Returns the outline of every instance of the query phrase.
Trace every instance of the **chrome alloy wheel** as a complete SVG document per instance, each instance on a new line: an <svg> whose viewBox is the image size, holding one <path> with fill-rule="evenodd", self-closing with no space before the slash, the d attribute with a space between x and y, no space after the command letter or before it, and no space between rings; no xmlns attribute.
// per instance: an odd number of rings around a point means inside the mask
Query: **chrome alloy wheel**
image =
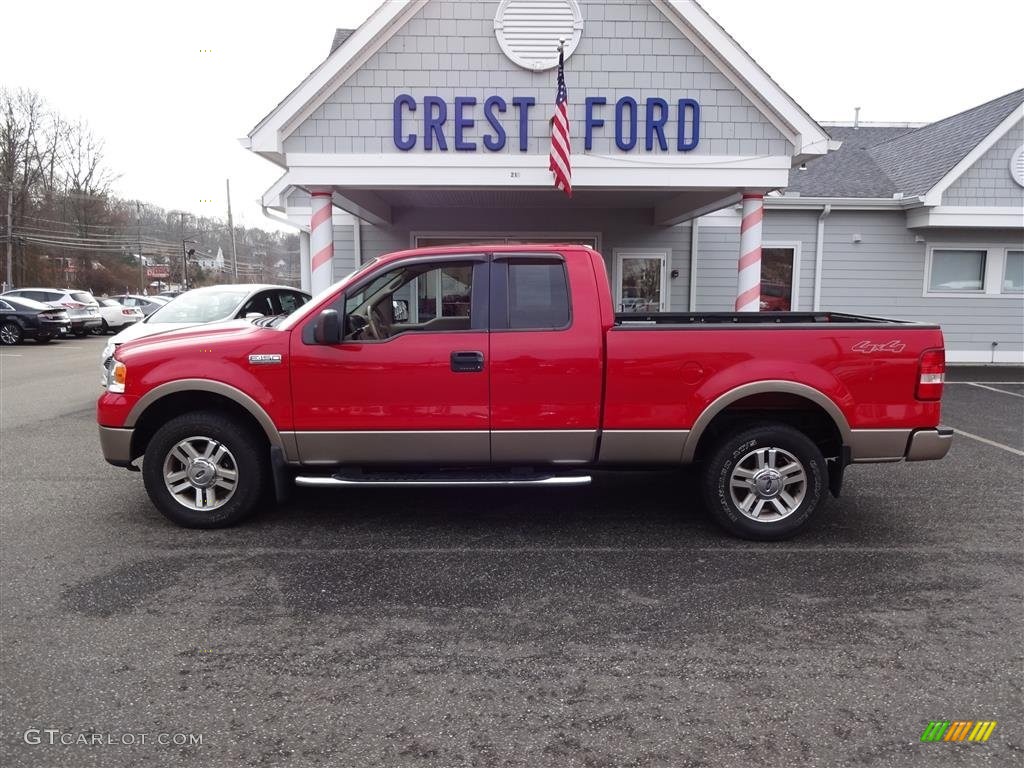
<svg viewBox="0 0 1024 768"><path fill-rule="evenodd" d="M202 511L214 510L226 504L234 495L238 481L238 469L234 456L224 445L209 437L193 436L179 441L168 453L163 464L163 478L167 489L179 504L191 510Z"/></svg>
<svg viewBox="0 0 1024 768"><path fill-rule="evenodd" d="M0 342L6 345L13 345L17 343L21 337L17 327L12 323L5 323L0 328Z"/></svg>
<svg viewBox="0 0 1024 768"><path fill-rule="evenodd" d="M796 511L804 500L808 485L808 478L803 466L794 455L782 448L756 448L747 453L733 467L730 482L730 492L733 503L745 517L759 522L770 523L780 521Z"/></svg>

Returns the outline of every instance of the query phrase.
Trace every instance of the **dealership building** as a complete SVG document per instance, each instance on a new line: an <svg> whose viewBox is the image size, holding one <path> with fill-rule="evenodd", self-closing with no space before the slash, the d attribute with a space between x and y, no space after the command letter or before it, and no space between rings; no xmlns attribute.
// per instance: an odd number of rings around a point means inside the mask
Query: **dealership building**
<svg viewBox="0 0 1024 768"><path fill-rule="evenodd" d="M357 30L337 30L329 56L255 127L243 143L284 170L263 200L267 213L300 229L303 286L317 292L379 254L411 247L463 243L576 242L591 245L604 254L617 306L623 311L825 310L942 323L950 361L1024 363L1024 89L931 124L818 124L693 0L388 0ZM554 188L548 157L560 41L564 49L572 148L572 197ZM424 286L412 312L435 300L438 314L458 305Z"/></svg>

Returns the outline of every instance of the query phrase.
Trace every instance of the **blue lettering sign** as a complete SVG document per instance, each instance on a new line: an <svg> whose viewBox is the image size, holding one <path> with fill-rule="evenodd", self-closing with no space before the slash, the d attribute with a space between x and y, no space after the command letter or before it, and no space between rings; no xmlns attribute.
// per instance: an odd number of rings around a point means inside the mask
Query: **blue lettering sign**
<svg viewBox="0 0 1024 768"><path fill-rule="evenodd" d="M640 137L639 120L644 119L643 144L646 151L669 151L669 130L675 129L675 151L688 152L693 150L699 145L701 112L699 103L690 97L677 99L674 124L670 124L671 111L668 100L658 97L647 97L643 116L636 99L630 96L622 96L614 104L614 128L615 144L620 151L628 152L636 148ZM418 99L408 94L399 94L393 102L393 140L396 148L403 151L413 150L422 135L424 151L449 151L445 129L448 122L449 108L446 100L436 95L423 97L422 133L406 133L405 118L418 110ZM454 97L452 109L452 133L455 151L473 152L478 150L477 142L469 137L478 119L478 98L470 96ZM503 121L509 105L502 96L492 95L483 101L483 116L490 130L482 136L484 148L492 152L503 151L509 134ZM584 148L589 151L593 148L595 137L604 129L606 121L600 114L600 109L608 104L606 96L587 96L584 102ZM519 152L527 152L530 144L530 109L536 105L535 97L517 96L510 100L516 115ZM547 140L547 132L535 138Z"/></svg>
<svg viewBox="0 0 1024 768"><path fill-rule="evenodd" d="M667 102L660 98L648 98L646 105L645 138L645 149L650 152L653 148L654 135L657 134L659 146L662 151L667 151L668 145L664 133L664 127L668 119L669 108ZM654 117L655 107L659 109L659 117Z"/></svg>
<svg viewBox="0 0 1024 768"><path fill-rule="evenodd" d="M447 108L446 103L442 98L434 96L428 96L423 99L425 113L424 124L424 148L429 151L433 149L434 138L436 137L439 150L447 152L447 145L442 126L447 120ZM433 114L435 105L437 109L437 115Z"/></svg>
<svg viewBox="0 0 1024 768"><path fill-rule="evenodd" d="M528 148L528 132L529 108L535 104L535 99L532 97L514 97L512 100L513 105L519 112L519 148L521 152L526 152Z"/></svg>
<svg viewBox="0 0 1024 768"><path fill-rule="evenodd" d="M677 149L684 152L693 150L699 144L700 128L700 105L695 99L683 98L678 101L678 122ZM690 138L686 140L685 133L686 121L685 117L688 107L690 111L692 128Z"/></svg>
<svg viewBox="0 0 1024 768"><path fill-rule="evenodd" d="M631 97L625 96L617 101L615 107L615 141L618 148L623 151L632 150L636 144L638 119L637 114L637 101ZM628 107L629 113L629 119L630 131L628 139L623 137L623 113Z"/></svg>
<svg viewBox="0 0 1024 768"><path fill-rule="evenodd" d="M585 149L588 150L592 149L592 132L594 128L602 127L604 124L604 120L594 116L594 107L607 104L605 97L587 97L585 100Z"/></svg>
<svg viewBox="0 0 1024 768"><path fill-rule="evenodd" d="M505 101L499 96L490 96L485 102L484 107L485 116L495 133L494 138L489 134L485 134L483 138L483 142L486 148L491 151L499 151L504 148L506 141L506 132L498 119L494 114L495 106L500 113L506 112L507 106Z"/></svg>
<svg viewBox="0 0 1024 768"><path fill-rule="evenodd" d="M410 112L416 111L416 101L412 96L405 94L401 94L394 100L393 115L393 128L394 142L397 148L404 151L407 151L415 147L417 137L415 133L404 136L402 134L402 105L408 106Z"/></svg>
<svg viewBox="0 0 1024 768"><path fill-rule="evenodd" d="M465 117L463 111L466 106L474 106L477 102L476 97L455 97L455 149L458 151L476 151L476 142L464 141L464 131L468 128L472 128L475 123L474 119Z"/></svg>

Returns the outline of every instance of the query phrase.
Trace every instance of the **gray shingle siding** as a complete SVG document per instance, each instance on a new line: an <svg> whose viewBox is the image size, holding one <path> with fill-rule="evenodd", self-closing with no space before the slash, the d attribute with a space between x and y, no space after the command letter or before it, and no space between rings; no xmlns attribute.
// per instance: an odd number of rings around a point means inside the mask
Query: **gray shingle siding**
<svg viewBox="0 0 1024 768"><path fill-rule="evenodd" d="M1024 90L1019 90L958 114L907 133L872 148L869 153L875 162L896 185L897 189L908 195L920 195L927 192L961 160L1002 122L1013 111L1020 110L1024 97Z"/></svg>
<svg viewBox="0 0 1024 768"><path fill-rule="evenodd" d="M418 126L418 141L412 152L424 152L422 132L423 96L440 96L450 105L446 133L450 152L454 150L451 110L455 96L474 96L476 125L465 134L483 153L482 135L492 132L481 110L485 98L496 93L508 100L508 111L501 116L508 135L503 152L519 152L517 115L510 101L513 96L533 96L536 105L531 108L527 153L547 155L549 144L548 124L555 93L555 70L535 73L520 68L505 57L495 39L493 22L498 0L432 0L284 141L285 152L400 152L393 143L392 112L394 97L405 92L417 99L418 111L406 117L406 134ZM643 146L643 106L648 97L690 96L700 101L702 138L694 154L739 155L788 155L792 144L647 0L581 0L585 29L578 48L565 64L575 154L584 153L584 97L602 95L610 102L602 108L605 126L594 133L593 154L621 154L614 142L614 101L626 95L636 98L641 113L638 146ZM448 19L457 19L458 34L444 34ZM675 107L668 122L666 138L674 135ZM670 139L669 153L676 152ZM635 148L633 154L648 154Z"/></svg>
<svg viewBox="0 0 1024 768"><path fill-rule="evenodd" d="M945 192L942 199L943 205L978 206L1016 206L1022 213L1021 225L1024 225L1024 187L1019 186L1012 178L1010 164L1012 156L1024 143L1024 121L1020 121L999 140L955 182Z"/></svg>
<svg viewBox="0 0 1024 768"><path fill-rule="evenodd" d="M924 296L925 267L928 245L937 243L1000 247L1023 242L1020 230L908 230L903 212L858 212L834 211L825 221L821 300L823 309L942 324L947 348L959 351L990 352L992 342L997 340L999 352L1024 352L1024 302L1019 295L955 297ZM738 232L731 231L719 237L726 244L719 252L704 250L705 230L701 229L700 257L721 262L700 266L700 274L722 277L706 287L698 278L699 303L702 310L726 309L731 303L731 294L722 288L734 291ZM764 223L765 240L782 239L780 232L803 238L804 245L801 274L801 308L812 307L816 218L799 211L768 211ZM854 235L860 235L860 243L854 243Z"/></svg>

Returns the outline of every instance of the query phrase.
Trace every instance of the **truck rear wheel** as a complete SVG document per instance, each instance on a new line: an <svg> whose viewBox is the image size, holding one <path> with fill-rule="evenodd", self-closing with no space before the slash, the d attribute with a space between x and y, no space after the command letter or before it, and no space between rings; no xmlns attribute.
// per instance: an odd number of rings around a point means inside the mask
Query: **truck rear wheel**
<svg viewBox="0 0 1024 768"><path fill-rule="evenodd" d="M237 523L252 513L261 500L268 471L262 436L231 419L212 412L199 412L179 416L164 424L152 437L146 449L142 471L146 490L153 503L164 516L179 525L192 528L219 528Z"/></svg>
<svg viewBox="0 0 1024 768"><path fill-rule="evenodd" d="M761 541L779 540L794 536L804 528L822 501L827 475L826 464L819 448L806 435L788 425L768 423L735 433L722 441L707 460L703 475L703 493L707 507L719 524L739 537Z"/></svg>

